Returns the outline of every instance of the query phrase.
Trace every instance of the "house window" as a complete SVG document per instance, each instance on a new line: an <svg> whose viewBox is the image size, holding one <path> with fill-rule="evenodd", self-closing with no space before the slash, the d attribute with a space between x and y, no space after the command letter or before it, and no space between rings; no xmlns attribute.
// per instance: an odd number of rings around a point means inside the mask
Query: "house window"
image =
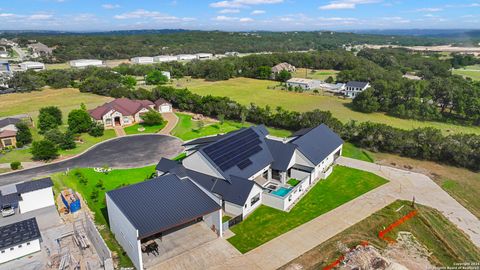
<svg viewBox="0 0 480 270"><path fill-rule="evenodd" d="M245 210L247 208L247 204L245 204L244 206Z"/></svg>
<svg viewBox="0 0 480 270"><path fill-rule="evenodd" d="M1 253L5 253L5 250L2 250Z"/></svg>
<svg viewBox="0 0 480 270"><path fill-rule="evenodd" d="M112 125L112 119L111 118L107 118L105 121L105 124L108 125Z"/></svg>
<svg viewBox="0 0 480 270"><path fill-rule="evenodd" d="M10 251L13 251L15 249L12 247L11 246Z"/></svg>
<svg viewBox="0 0 480 270"><path fill-rule="evenodd" d="M4 145L6 146L10 146L14 143L12 143L12 139L7 139L3 140Z"/></svg>
<svg viewBox="0 0 480 270"><path fill-rule="evenodd" d="M19 245L18 248L22 248L22 245Z"/></svg>
<svg viewBox="0 0 480 270"><path fill-rule="evenodd" d="M260 199L260 194L258 194L252 198L251 201L251 206L255 205Z"/></svg>
<svg viewBox="0 0 480 270"><path fill-rule="evenodd" d="M30 244L30 242L27 242L26 245L29 246Z"/></svg>

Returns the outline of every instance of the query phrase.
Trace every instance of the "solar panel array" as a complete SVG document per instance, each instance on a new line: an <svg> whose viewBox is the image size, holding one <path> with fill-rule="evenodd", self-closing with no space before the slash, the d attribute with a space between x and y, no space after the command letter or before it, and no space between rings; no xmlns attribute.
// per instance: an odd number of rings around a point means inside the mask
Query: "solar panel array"
<svg viewBox="0 0 480 270"><path fill-rule="evenodd" d="M40 234L37 223L35 217L30 219L24 220L19 222L0 227L0 249L6 248L27 242L35 239L40 238Z"/></svg>
<svg viewBox="0 0 480 270"><path fill-rule="evenodd" d="M257 133L251 129L247 129L237 133L226 139L205 147L204 151L215 164L223 171L227 170L236 165L241 169L248 167L252 163L249 157L261 151L262 149L260 145L261 141Z"/></svg>

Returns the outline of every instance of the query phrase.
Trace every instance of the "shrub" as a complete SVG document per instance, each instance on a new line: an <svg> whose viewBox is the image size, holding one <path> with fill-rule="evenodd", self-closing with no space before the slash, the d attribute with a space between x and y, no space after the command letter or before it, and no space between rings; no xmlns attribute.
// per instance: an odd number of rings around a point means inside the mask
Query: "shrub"
<svg viewBox="0 0 480 270"><path fill-rule="evenodd" d="M10 167L12 170L16 170L20 168L21 168L21 162L17 161L13 161L15 162L11 162Z"/></svg>
<svg viewBox="0 0 480 270"><path fill-rule="evenodd" d="M45 140L47 140L57 145L59 145L63 140L63 133L56 128L55 129L51 129L45 132L44 135Z"/></svg>
<svg viewBox="0 0 480 270"><path fill-rule="evenodd" d="M74 133L82 133L87 132L91 129L92 125L92 120L89 114L86 110L81 109L77 109L71 111L68 116L68 120L69 130Z"/></svg>
<svg viewBox="0 0 480 270"><path fill-rule="evenodd" d="M163 123L163 119L162 115L158 112L153 110L149 110L149 111L142 115L141 117L144 122L142 123L145 125L149 126L158 125Z"/></svg>
<svg viewBox="0 0 480 270"><path fill-rule="evenodd" d="M103 124L98 123L94 122L93 122L91 127L88 133L92 136L95 137L100 137L104 135L104 128Z"/></svg>
<svg viewBox="0 0 480 270"><path fill-rule="evenodd" d="M32 135L28 126L25 122L24 123L23 121L16 124L17 132L16 138L17 142L17 147L23 147L23 145L26 145L31 143L32 141Z"/></svg>
<svg viewBox="0 0 480 270"><path fill-rule="evenodd" d="M63 135L62 133L61 141L59 144L59 146L62 150L73 149L76 147L75 139L74 134L70 131L66 131Z"/></svg>
<svg viewBox="0 0 480 270"><path fill-rule="evenodd" d="M38 127L41 133L43 133L50 129L56 128L62 124L62 114L61 110L57 107L53 106L47 106L49 107L44 107L39 110L39 114Z"/></svg>
<svg viewBox="0 0 480 270"><path fill-rule="evenodd" d="M46 140L42 140L40 141L35 141L32 143L32 147L31 151L34 160L50 160L54 159L58 157L58 151L57 147L53 142Z"/></svg>

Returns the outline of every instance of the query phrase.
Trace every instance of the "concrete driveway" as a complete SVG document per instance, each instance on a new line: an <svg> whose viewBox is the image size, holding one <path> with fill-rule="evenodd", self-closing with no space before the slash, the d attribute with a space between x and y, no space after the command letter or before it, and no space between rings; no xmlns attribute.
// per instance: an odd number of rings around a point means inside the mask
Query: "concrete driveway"
<svg viewBox="0 0 480 270"><path fill-rule="evenodd" d="M171 158L176 156L183 150L182 141L174 137L157 134L150 134L148 135L143 135L127 136L110 140L99 144L79 156L66 160L16 172L0 175L0 185L4 185L29 180L73 168L84 167L99 167L106 165L115 168L124 168L141 167L157 163L161 157Z"/></svg>

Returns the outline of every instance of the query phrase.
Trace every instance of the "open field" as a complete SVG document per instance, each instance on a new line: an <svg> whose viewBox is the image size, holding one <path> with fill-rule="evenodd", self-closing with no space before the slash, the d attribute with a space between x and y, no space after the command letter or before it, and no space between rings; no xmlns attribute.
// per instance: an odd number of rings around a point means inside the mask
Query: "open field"
<svg viewBox="0 0 480 270"><path fill-rule="evenodd" d="M103 173L98 173L91 169L78 169L72 170L66 175L63 173L58 173L51 176L54 183L54 189L58 192L65 188L71 188L80 193L90 209L94 214L97 227L105 240L110 249L118 255L120 260L120 266L127 267L133 265L114 238L108 227L108 219L105 201L105 194L107 191L119 188L123 186L143 181L151 176L155 171L154 165L142 168L119 170L113 170L107 174ZM87 184L81 184L76 172L81 173L87 180ZM92 195L98 190L98 196ZM99 185L100 181L104 184Z"/></svg>
<svg viewBox="0 0 480 270"><path fill-rule="evenodd" d="M399 231L407 231L412 233L418 241L426 247L431 254L429 260L433 265L440 266L453 266L453 263L468 262L476 262L480 261L480 250L453 224L449 221L438 211L418 204L417 207L419 214L401 225L388 234L389 237L395 239ZM387 248L387 242L378 238L378 232L386 227L407 213L412 210L411 203L404 201L395 201L395 202L368 217L299 257L280 269L290 269L294 264L303 266L301 269L321 269L334 261L342 254L339 250L339 243L349 247L354 247L364 241L376 247L382 248ZM400 211L396 211L403 205L404 206Z"/></svg>
<svg viewBox="0 0 480 270"><path fill-rule="evenodd" d="M318 182L291 210L290 212L286 212L262 205L253 212L249 217L239 224L231 228L235 235L227 240L241 252L244 253L255 248L292 229L321 215L387 182L388 181L374 174L351 168L336 165L333 172L326 180Z"/></svg>
<svg viewBox="0 0 480 270"><path fill-rule="evenodd" d="M236 130L243 127L248 127L253 124L247 123L241 123L227 120L222 123L217 122L205 121L193 121L191 115L187 114L177 113L176 115L179 117L179 121L176 127L172 130L172 135L186 141L201 137L223 133L225 133ZM279 137L286 137L292 134L290 131L278 129L270 128L266 128L269 130L270 134Z"/></svg>
<svg viewBox="0 0 480 270"><path fill-rule="evenodd" d="M471 65L473 66L468 66L464 68L459 69L455 69L451 72L454 74L462 75L462 76L470 78L473 80L480 80L480 65Z"/></svg>
<svg viewBox="0 0 480 270"><path fill-rule="evenodd" d="M173 86L180 88L187 88L193 92L202 95L225 96L229 97L244 105L248 105L252 103L263 106L268 105L273 108L280 106L286 109L302 112L318 109L331 112L337 118L343 122L351 120L356 120L362 122L368 121L386 124L397 128L408 129L423 127L434 127L442 130L444 134L457 133L471 133L480 134L480 128L471 126L463 126L445 123L429 121L421 121L397 118L381 113L375 113L367 114L354 111L348 107L352 100L327 95L318 95L307 93L297 93L280 90L271 89L279 84L277 82L244 78L235 78L225 81L210 82L200 79L183 79L174 81Z"/></svg>
<svg viewBox="0 0 480 270"><path fill-rule="evenodd" d="M321 80L325 80L330 76L334 79L336 78L336 74L340 71L334 70L315 70L303 68L297 68L296 72L292 73L292 77L300 78L304 78Z"/></svg>
<svg viewBox="0 0 480 270"><path fill-rule="evenodd" d="M353 145L353 144L346 142L345 142L343 146L342 155L343 156L356 159L365 161L370 162L374 162L374 160L370 154L366 151Z"/></svg>
<svg viewBox="0 0 480 270"><path fill-rule="evenodd" d="M428 161L424 161L402 157L397 155L381 153L366 152L373 157L376 163L401 168L425 174L429 176L448 193L473 214L480 219L480 200L478 199L480 196L480 173L461 168L451 166Z"/></svg>

